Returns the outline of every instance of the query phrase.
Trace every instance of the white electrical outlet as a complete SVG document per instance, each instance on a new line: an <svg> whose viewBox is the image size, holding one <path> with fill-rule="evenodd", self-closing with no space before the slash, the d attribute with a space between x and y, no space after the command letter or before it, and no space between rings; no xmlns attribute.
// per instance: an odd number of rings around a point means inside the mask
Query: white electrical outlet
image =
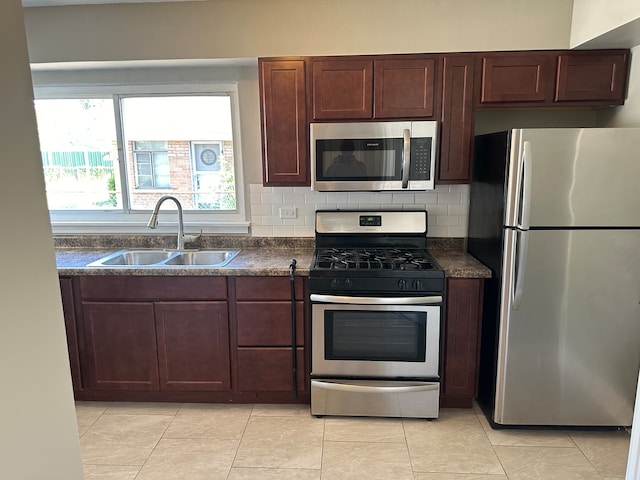
<svg viewBox="0 0 640 480"><path fill-rule="evenodd" d="M280 218L283 219L293 219L297 218L297 212L295 207L280 207L279 214L280 212Z"/></svg>

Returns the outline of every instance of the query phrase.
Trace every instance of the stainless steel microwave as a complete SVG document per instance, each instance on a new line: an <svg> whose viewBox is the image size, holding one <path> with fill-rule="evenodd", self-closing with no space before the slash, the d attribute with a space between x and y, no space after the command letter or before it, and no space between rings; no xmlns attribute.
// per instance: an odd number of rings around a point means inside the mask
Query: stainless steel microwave
<svg viewBox="0 0 640 480"><path fill-rule="evenodd" d="M312 189L319 191L390 191L429 190L434 188L434 178L438 121L392 121L387 122L337 123L312 123L310 127L311 144L310 149L312 169Z"/></svg>

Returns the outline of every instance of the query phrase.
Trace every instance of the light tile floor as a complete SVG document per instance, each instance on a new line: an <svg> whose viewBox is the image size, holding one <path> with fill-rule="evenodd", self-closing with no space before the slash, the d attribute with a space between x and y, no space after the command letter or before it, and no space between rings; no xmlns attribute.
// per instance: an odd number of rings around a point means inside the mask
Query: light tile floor
<svg viewBox="0 0 640 480"><path fill-rule="evenodd" d="M77 402L76 409L86 480L166 480L170 479L275 480L378 480L506 480L534 479L553 480L624 478L630 435L625 431L602 432L530 430L492 430L479 409L443 409L437 421L370 418L312 417L306 405L283 405L169 404Z"/></svg>

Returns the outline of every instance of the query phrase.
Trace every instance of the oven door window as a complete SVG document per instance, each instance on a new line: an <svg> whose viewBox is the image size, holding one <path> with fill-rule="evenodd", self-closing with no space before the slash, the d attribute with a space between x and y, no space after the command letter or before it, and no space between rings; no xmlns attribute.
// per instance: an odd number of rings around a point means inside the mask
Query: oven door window
<svg viewBox="0 0 640 480"><path fill-rule="evenodd" d="M325 360L345 360L415 362L425 362L427 313L416 311L397 312L390 311L326 310L325 315L324 327L325 347Z"/></svg>
<svg viewBox="0 0 640 480"><path fill-rule="evenodd" d="M385 138L383 139L356 139L334 140L316 140L316 178L320 181L350 180L355 181L401 181L403 138Z"/></svg>

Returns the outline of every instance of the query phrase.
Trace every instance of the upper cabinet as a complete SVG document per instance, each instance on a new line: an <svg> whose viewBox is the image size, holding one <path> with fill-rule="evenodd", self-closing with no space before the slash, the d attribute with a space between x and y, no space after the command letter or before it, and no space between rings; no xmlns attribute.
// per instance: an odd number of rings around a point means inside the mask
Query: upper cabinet
<svg viewBox="0 0 640 480"><path fill-rule="evenodd" d="M310 186L308 147L308 125L306 111L306 63L304 59L259 59L259 75L263 165L263 182L265 186Z"/></svg>
<svg viewBox="0 0 640 480"><path fill-rule="evenodd" d="M437 104L439 81L439 55L392 55L385 57L356 57L318 58L312 59L312 120L339 120L433 118L438 114Z"/></svg>
<svg viewBox="0 0 640 480"><path fill-rule="evenodd" d="M393 59L382 60L378 59L374 61L374 118L434 118L437 114L437 104L439 80L439 67L440 59L435 56L428 57Z"/></svg>
<svg viewBox="0 0 640 480"><path fill-rule="evenodd" d="M468 183L471 178L471 151L474 132L474 100L475 56L467 54L452 54L444 57L443 68L442 107L441 123L440 127L439 160L437 164L437 179L440 184Z"/></svg>
<svg viewBox="0 0 640 480"><path fill-rule="evenodd" d="M481 63L478 73L480 88L478 99L478 107L502 106L595 106L620 105L624 102L628 63L628 50L604 50L599 51L495 52L481 54Z"/></svg>
<svg viewBox="0 0 640 480"><path fill-rule="evenodd" d="M551 101L553 92L555 68L554 57L544 54L524 52L512 52L508 53L492 53L486 54L481 58L479 103L483 105L501 103L547 103Z"/></svg>
<svg viewBox="0 0 640 480"><path fill-rule="evenodd" d="M319 60L313 59L312 64L313 80L312 85L313 93L312 98L313 112L313 120L352 119L367 119L372 117L373 75L373 60L342 59L328 60Z"/></svg>
<svg viewBox="0 0 640 480"><path fill-rule="evenodd" d="M628 64L628 53L625 49L620 51L574 51L558 55L557 83L554 101L559 102L601 102L606 105L620 105L624 103Z"/></svg>
<svg viewBox="0 0 640 480"><path fill-rule="evenodd" d="M263 174L265 186L310 186L309 122L430 119L440 121L436 184L469 183L472 166L475 110L487 108L598 108L624 104L629 63L629 50L582 50L578 51L528 51L320 57L295 57L259 59L260 102L263 149Z"/></svg>

